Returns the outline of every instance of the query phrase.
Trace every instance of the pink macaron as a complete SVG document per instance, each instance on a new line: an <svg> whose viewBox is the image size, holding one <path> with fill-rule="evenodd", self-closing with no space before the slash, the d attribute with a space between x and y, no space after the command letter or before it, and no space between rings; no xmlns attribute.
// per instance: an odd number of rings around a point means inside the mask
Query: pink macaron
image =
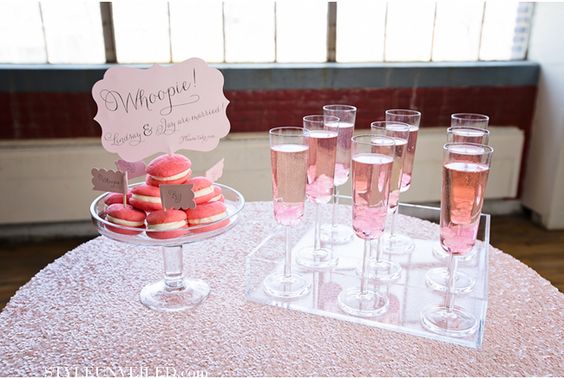
<svg viewBox="0 0 564 379"><path fill-rule="evenodd" d="M189 226L199 226L211 223L217 222L218 223L205 227L200 227L193 232L205 232L215 230L228 225L230 221L227 217L227 212L225 204L216 200L215 202L210 202L198 205L195 209L187 209L186 213L188 220ZM218 222L219 220L223 221Z"/></svg>
<svg viewBox="0 0 564 379"><path fill-rule="evenodd" d="M158 187L152 186L145 184L140 184L132 189L132 195L128 202L137 209L149 212L150 211L162 210L162 205L160 195L160 191Z"/></svg>
<svg viewBox="0 0 564 379"><path fill-rule="evenodd" d="M182 181L177 181L163 182L153 179L150 175L146 175L146 178L145 183L149 185L158 187L163 184L184 184L188 182L188 179L186 179Z"/></svg>
<svg viewBox="0 0 564 379"><path fill-rule="evenodd" d="M121 193L110 193L105 197L104 202L108 206L112 204L123 204L123 194ZM130 189L126 196L127 203L129 203L129 199L130 199L132 194Z"/></svg>
<svg viewBox="0 0 564 379"><path fill-rule="evenodd" d="M147 165L146 170L147 174L146 183L150 185L157 186L164 184L183 184L191 177L191 161L185 156L178 154L165 154L154 159Z"/></svg>
<svg viewBox="0 0 564 379"><path fill-rule="evenodd" d="M214 185L213 187L214 189L214 196L207 202L216 202L214 201L224 202L224 197L222 193L222 191L220 187Z"/></svg>
<svg viewBox="0 0 564 379"><path fill-rule="evenodd" d="M135 209L130 205L125 205L117 203L107 206L105 219L114 224L121 225L127 227L145 229L145 213ZM141 233L140 231L124 229L116 226L107 225L108 229L114 232L122 234L133 235Z"/></svg>
<svg viewBox="0 0 564 379"><path fill-rule="evenodd" d="M207 178L202 176L198 176L196 177L192 177L187 183L193 185L192 190L194 193L194 199L193 199L196 204L200 204L208 202L212 198L214 197L214 189L213 182Z"/></svg>
<svg viewBox="0 0 564 379"><path fill-rule="evenodd" d="M179 237L188 233L185 229L187 226L187 217L185 211L170 209L172 210L162 210L149 213L147 217L147 235L152 238L159 239L169 239Z"/></svg>

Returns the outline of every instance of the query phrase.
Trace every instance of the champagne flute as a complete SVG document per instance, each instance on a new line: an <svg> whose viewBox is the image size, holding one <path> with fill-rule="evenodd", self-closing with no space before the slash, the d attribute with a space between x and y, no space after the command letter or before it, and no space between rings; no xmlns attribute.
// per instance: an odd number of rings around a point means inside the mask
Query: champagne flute
<svg viewBox="0 0 564 379"><path fill-rule="evenodd" d="M311 285L300 275L292 272L292 253L289 241L290 227L299 223L303 219L305 196L308 154L309 149L306 138L307 133L303 128L295 127L280 127L269 130L271 155L272 175L273 201L274 215L277 222L285 227L285 256L283 273L273 273L266 277L263 283L265 293L274 297L288 299L300 297L309 293Z"/></svg>
<svg viewBox="0 0 564 379"><path fill-rule="evenodd" d="M337 142L336 164L335 168L334 187L331 224L322 225L321 230L321 241L336 244L344 244L348 242L353 238L353 234L352 230L349 226L337 223L336 218L336 211L338 204L338 188L347 182L349 177L351 161L351 143L354 130L357 108L350 105L325 105L323 108L324 115L335 116L339 118L339 122Z"/></svg>
<svg viewBox="0 0 564 379"><path fill-rule="evenodd" d="M368 288L368 262L371 250L371 241L380 237L384 229L388 205L390 186L395 149L394 139L383 136L376 136L370 134L352 137L352 168L353 202L352 216L353 230L358 237L364 240L364 249L360 282L360 288L346 288L338 296L338 304L342 311L349 314L362 317L374 317L382 314L387 311L389 301L387 296L376 291Z"/></svg>
<svg viewBox="0 0 564 379"><path fill-rule="evenodd" d="M489 135L490 133L488 129L469 126L452 126L447 129L447 141L457 143L472 143L483 144L487 145L489 141Z"/></svg>
<svg viewBox="0 0 564 379"><path fill-rule="evenodd" d="M301 250L296 260L299 265L309 269L317 270L330 269L337 265L338 259L333 256L333 250L321 246L320 205L327 203L331 200L333 192L339 118L335 116L321 115L310 115L303 118L303 125L307 133L307 140L309 148L308 161L306 194L309 200L313 202L315 206L314 245Z"/></svg>
<svg viewBox="0 0 564 379"><path fill-rule="evenodd" d="M451 115L451 126L460 126L473 127L485 129L488 127L489 121L489 117L486 115L474 113L455 113Z"/></svg>
<svg viewBox="0 0 564 379"><path fill-rule="evenodd" d="M474 143L487 145L489 141L489 130L482 128L467 126L451 126L447 131L447 143ZM428 286L436 290L442 291L446 291L446 287L448 278L448 271L446 267L429 270L426 278L426 282ZM455 283L455 293L466 293L471 291L475 284L475 279L461 275ZM438 241L433 249L433 255L441 261L449 257L448 253ZM459 262L471 260L475 256L477 249L475 248L470 252L458 258Z"/></svg>
<svg viewBox="0 0 564 379"><path fill-rule="evenodd" d="M400 193L404 161L406 154L408 141L410 130L410 125L397 121L375 121L371 123L371 131L374 136L386 136L393 139L395 143L394 159L390 184L390 191L388 203L388 214L394 215L399 204L399 197ZM382 281L389 281L399 278L401 271L401 266L391 261L381 259L381 246L376 246L376 254L371 257L369 265L369 275Z"/></svg>
<svg viewBox="0 0 564 379"><path fill-rule="evenodd" d="M410 188L412 177L415 151L421 116L420 112L414 110L404 109L392 109L385 112L386 117L386 121L401 122L410 125L407 148L402 173L402 179L400 192L405 192ZM394 254L410 253L414 250L415 246L414 242L409 236L402 234L396 232L395 227L396 216L400 207L396 207L391 217L390 233L383 236L382 241L383 248L385 252Z"/></svg>
<svg viewBox="0 0 564 379"><path fill-rule="evenodd" d="M421 314L422 325L427 329L438 334L454 337L463 337L471 335L477 330L478 322L476 317L462 308L454 305L455 294L454 287L457 275L456 270L459 256L470 252L475 244L484 197L484 193L490 168L493 149L487 145L471 144L448 143L443 146L443 168L440 221L440 241L450 255L449 262L448 288L445 294L445 304L441 306L435 306L425 309Z"/></svg>

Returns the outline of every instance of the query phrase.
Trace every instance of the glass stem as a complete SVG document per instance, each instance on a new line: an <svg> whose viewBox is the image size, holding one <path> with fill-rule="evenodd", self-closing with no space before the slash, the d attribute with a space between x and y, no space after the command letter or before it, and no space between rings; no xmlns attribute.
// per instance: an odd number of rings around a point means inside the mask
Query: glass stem
<svg viewBox="0 0 564 379"><path fill-rule="evenodd" d="M184 288L183 279L183 273L182 244L177 246L164 246L162 247L164 263L164 280L166 289L170 291L179 290Z"/></svg>
<svg viewBox="0 0 564 379"><path fill-rule="evenodd" d="M376 251L374 255L375 259L374 261L375 263L379 263L381 259L381 248L380 244L381 240L379 237L376 242L376 247L375 249Z"/></svg>
<svg viewBox="0 0 564 379"><path fill-rule="evenodd" d="M336 211L338 204L339 200L338 199L338 188L337 186L333 186L333 197L332 216L332 225L333 227L336 226L337 222L336 221Z"/></svg>
<svg viewBox="0 0 564 379"><path fill-rule="evenodd" d="M368 269L368 263L371 250L371 240L366 239L364 242L364 250L362 264L361 278L360 293L361 296L365 296L367 292L368 286L368 277L367 273Z"/></svg>
<svg viewBox="0 0 564 379"><path fill-rule="evenodd" d="M292 260L290 244L289 239L289 231L290 227L289 226L285 226L285 252L284 273L284 277L288 280L291 276L291 266Z"/></svg>
<svg viewBox="0 0 564 379"><path fill-rule="evenodd" d="M314 237L314 250L317 251L321 249L321 242L320 235L321 231L320 218L320 207L319 203L315 203L315 216Z"/></svg>
<svg viewBox="0 0 564 379"><path fill-rule="evenodd" d="M448 313L452 313L454 308L455 290L455 278L458 260L455 254L450 254L449 260L448 271L449 275L448 282L448 287L446 295L446 305Z"/></svg>
<svg viewBox="0 0 564 379"><path fill-rule="evenodd" d="M399 203L394 209L391 216L390 225L390 235L393 237L395 234L395 224L396 214L397 214L399 207Z"/></svg>

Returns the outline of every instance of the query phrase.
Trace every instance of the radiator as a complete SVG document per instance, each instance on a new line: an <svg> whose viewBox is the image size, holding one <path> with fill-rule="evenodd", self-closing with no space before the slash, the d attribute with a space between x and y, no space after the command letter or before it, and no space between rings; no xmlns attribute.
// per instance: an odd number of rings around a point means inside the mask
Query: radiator
<svg viewBox="0 0 564 379"><path fill-rule="evenodd" d="M115 168L114 162L118 157L103 150L98 139L87 138L83 139L0 141L0 197L0 224L17 224L89 220L89 204L98 193L91 191L90 168ZM269 141L266 133L232 133L222 141L216 150L207 153L187 152L193 163L193 170L196 175L201 174L221 158L225 158L224 174L220 181L241 191L248 201L271 200L271 192ZM514 198L517 193L524 138L523 131L513 127L490 127L490 143L495 151L486 196L491 199ZM419 135L411 190L402 195L401 202L427 202L440 200L442 147L445 141L446 128L422 128ZM343 186L343 193L350 193L350 182Z"/></svg>

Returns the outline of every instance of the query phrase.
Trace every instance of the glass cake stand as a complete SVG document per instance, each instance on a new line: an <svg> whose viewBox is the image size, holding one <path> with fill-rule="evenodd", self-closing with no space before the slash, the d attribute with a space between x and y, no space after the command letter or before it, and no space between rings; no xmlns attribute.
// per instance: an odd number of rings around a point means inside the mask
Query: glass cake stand
<svg viewBox="0 0 564 379"><path fill-rule="evenodd" d="M243 195L236 190L228 186L215 183L215 185L221 188L227 210L227 217L212 223L178 229L186 232L184 236L168 239L157 239L147 236L145 228L129 227L112 223L105 219L105 212L106 206L103 199L109 194L107 192L99 196L92 202L90 209L91 217L100 234L113 240L135 245L160 247L163 253L164 265L164 279L147 285L140 291L140 300L145 306L158 311L169 312L190 310L204 301L210 293L210 286L202 280L184 277L182 250L183 245L192 243L215 237L224 233L232 228L238 220L245 203ZM210 231L209 228L222 223L229 219L229 223ZM137 234L123 234L127 232ZM110 230L122 231L122 233ZM137 186L133 184L129 187Z"/></svg>

